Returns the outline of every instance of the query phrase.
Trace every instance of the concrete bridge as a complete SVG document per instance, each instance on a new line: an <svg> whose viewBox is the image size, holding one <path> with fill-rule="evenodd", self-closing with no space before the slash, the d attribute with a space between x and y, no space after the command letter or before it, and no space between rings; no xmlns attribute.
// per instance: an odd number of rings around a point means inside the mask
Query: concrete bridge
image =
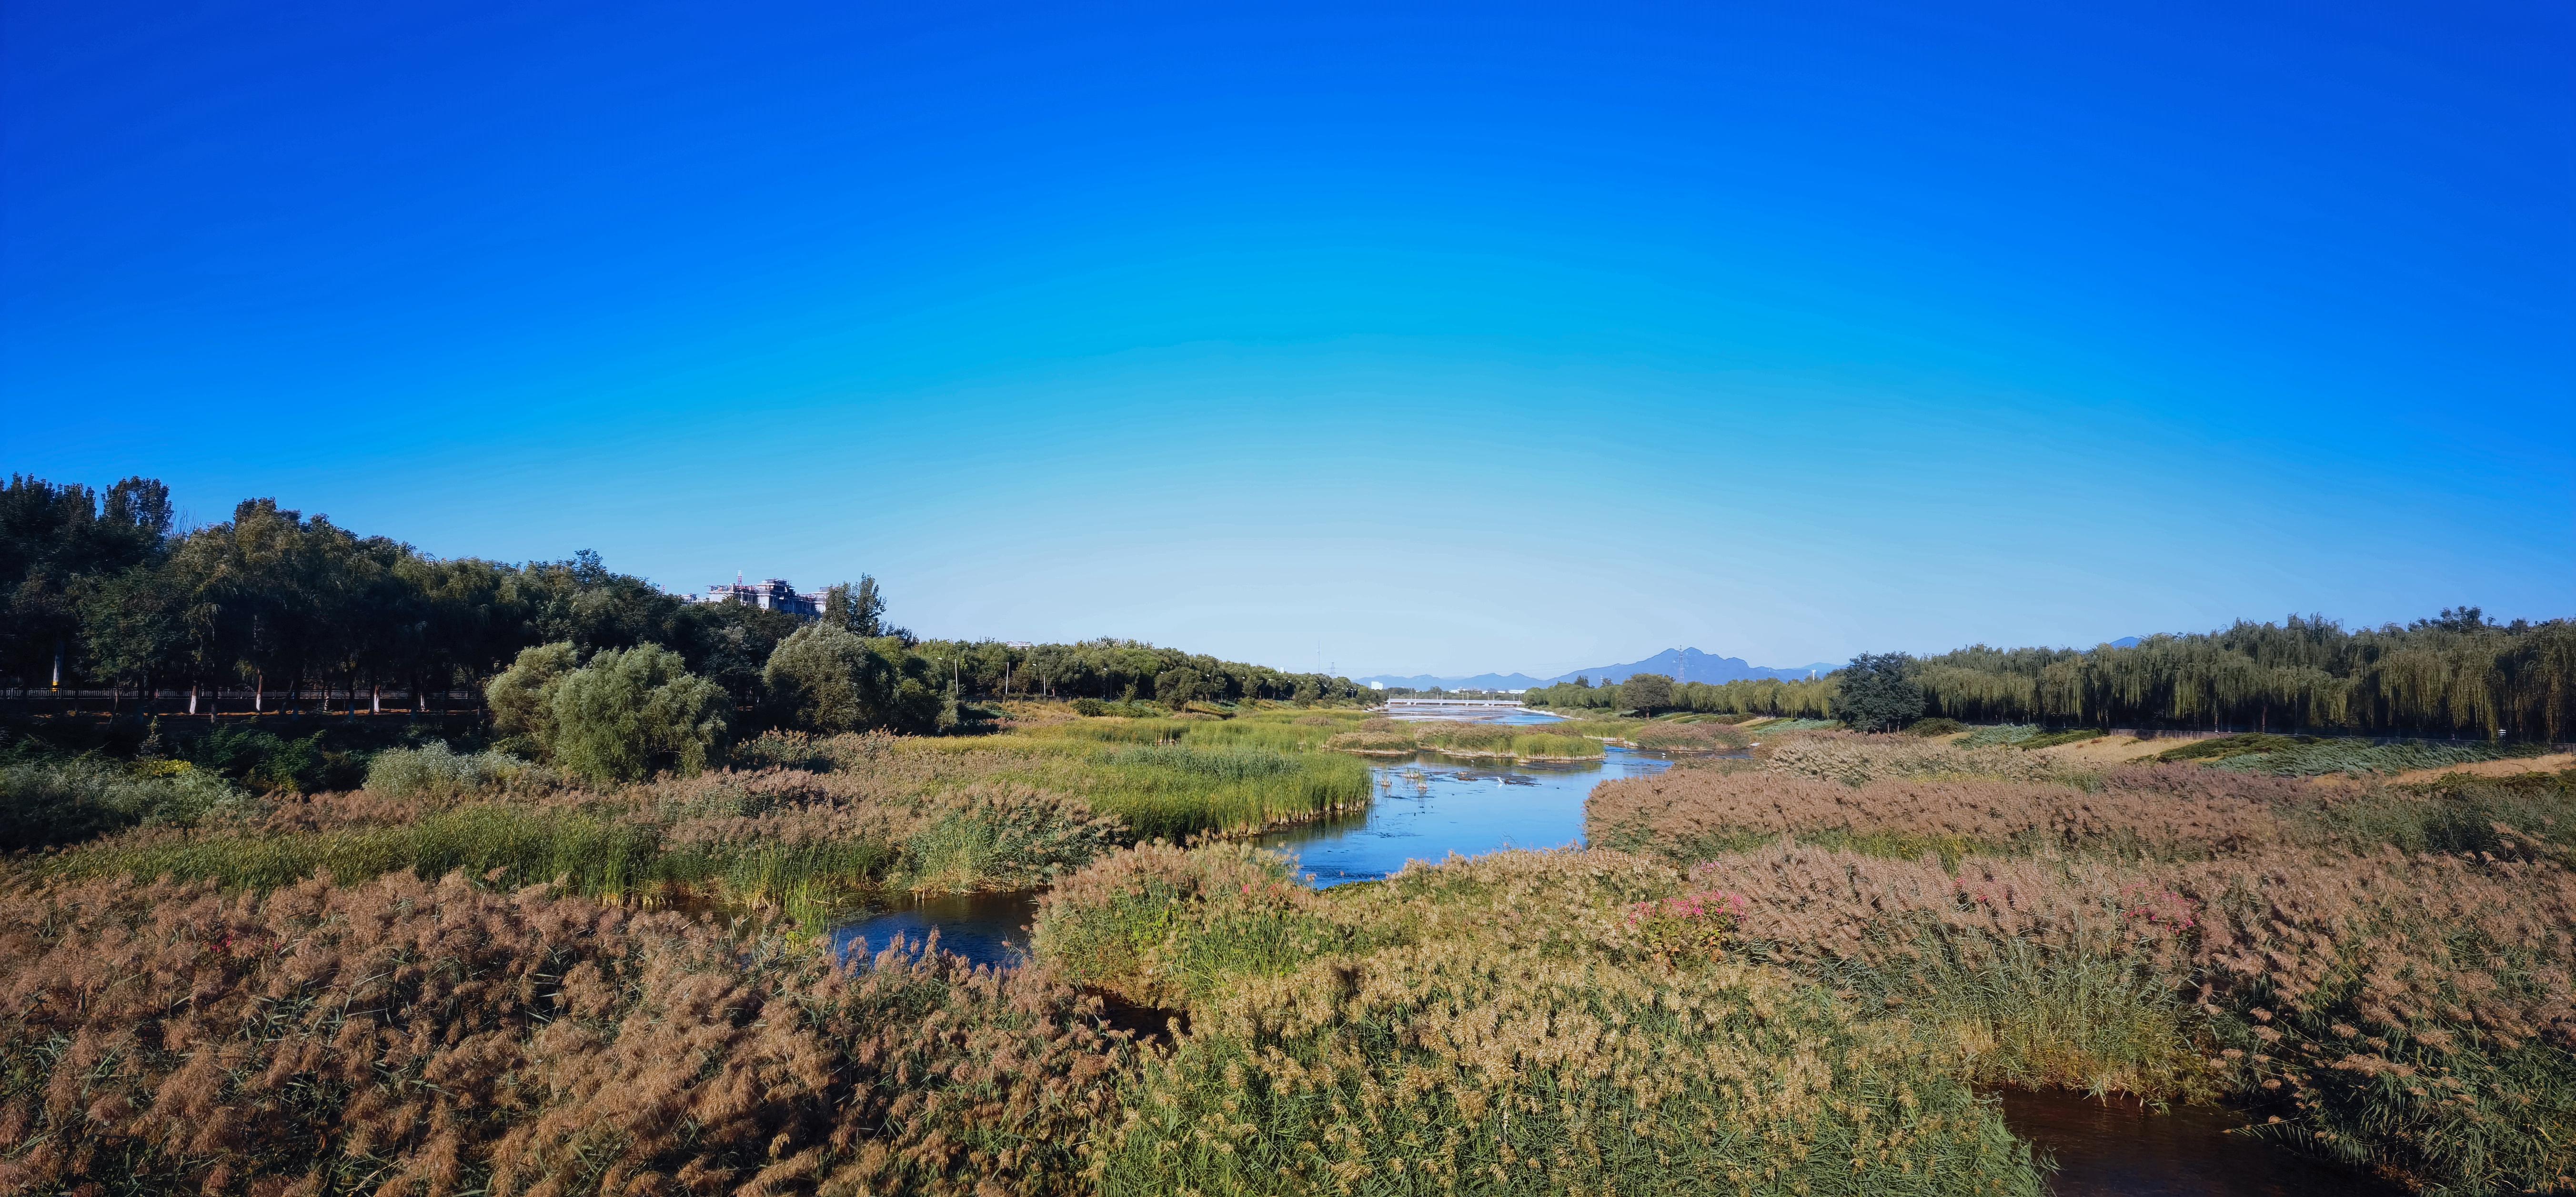
<svg viewBox="0 0 2576 1197"><path fill-rule="evenodd" d="M1452 698L1396 697L1386 700L1386 708L1389 713L1466 712L1504 712L1527 709L1519 699L1474 699Z"/></svg>

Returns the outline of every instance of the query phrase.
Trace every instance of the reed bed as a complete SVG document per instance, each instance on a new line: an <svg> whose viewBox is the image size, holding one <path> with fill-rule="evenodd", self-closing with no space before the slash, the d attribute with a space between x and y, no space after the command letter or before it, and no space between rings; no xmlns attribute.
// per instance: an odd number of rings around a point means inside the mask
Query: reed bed
<svg viewBox="0 0 2576 1197"><path fill-rule="evenodd" d="M1103 859L1041 900L1035 951L1066 978L1190 1014L1169 1053L1146 1060L1122 1089L1123 1120L1102 1139L1091 1166L1103 1192L1758 1192L2039 1193L2029 1156L1956 1074L1926 1066L1904 1043L1874 1031L1831 995L1779 970L1747 963L1657 958L1623 912L1673 886L1672 869L1613 852L1507 853L1408 869L1386 883L1317 892L1294 882L1283 859L1232 844L1189 850L1153 845Z"/></svg>
<svg viewBox="0 0 2576 1197"><path fill-rule="evenodd" d="M610 791L400 798L364 793L278 800L257 817L126 833L19 866L48 877L169 877L265 890L320 876L348 886L397 871L431 879L455 871L506 887L546 882L601 900L657 902L702 899L783 910L802 924L818 924L885 888L940 890L1025 888L1081 865L1130 838L1126 825L1078 800L933 755L895 751L867 771L819 774L796 770L712 774Z"/></svg>
<svg viewBox="0 0 2576 1197"><path fill-rule="evenodd" d="M1122 818L1138 837L1180 839L1195 835L1243 832L1317 819L1364 805L1374 796L1365 764L1348 756L1319 752L1282 752L1259 748L1205 748L1185 744L1121 748L1062 765L1049 776L1103 810Z"/></svg>
<svg viewBox="0 0 2576 1197"><path fill-rule="evenodd" d="M1906 859L1929 852L1953 858L1974 851L2078 851L2165 856L2197 856L2288 842L2294 830L2284 811L2317 804L2314 790L2289 781L2215 774L2188 764L2114 769L2087 788L2048 782L1892 777L1852 785L1794 772L1759 769L1677 769L1662 775L1609 782L1597 787L1585 810L1589 843L1653 853L1684 864L1788 837Z"/></svg>
<svg viewBox="0 0 2576 1197"><path fill-rule="evenodd" d="M307 880L258 897L192 884L99 880L0 893L0 1061L0 1184L15 1192L380 1192L424 1195L707 1192L1068 1193L1083 1190L1081 1144L1110 1114L1116 1075L1133 1069L1133 1048L1101 1026L1098 1005L1041 973L967 969L951 958L889 950L860 972L836 967L809 947L754 931L731 933L669 913L636 913L534 888L505 894L453 877L433 882L395 873L353 888Z"/></svg>
<svg viewBox="0 0 2576 1197"><path fill-rule="evenodd" d="M1727 724L1714 722L1686 722L1657 720L1644 723L1630 730L1624 738L1640 749L1671 752L1739 752L1748 748L1752 741L1751 735Z"/></svg>
<svg viewBox="0 0 2576 1197"><path fill-rule="evenodd" d="M1754 767L1691 768L1599 786L1587 810L1591 841L1694 865L1677 887L1691 911L1720 911L1727 955L1780 964L1840 992L1978 1081L2125 1091L2165 1100L2227 1095L2266 1119L2259 1133L2435 1190L2483 1193L2566 1187L2576 1167L2576 952L2576 773L2495 778L2454 775L2418 786L2330 785L2175 762L2039 781L1955 774L1959 757L1921 754L1889 741L1826 736L1813 756Z"/></svg>
<svg viewBox="0 0 2576 1197"><path fill-rule="evenodd" d="M1397 756L1411 755L1419 750L1418 742L1409 730L1387 729L1358 729L1339 733L1329 738L1323 746L1329 750L1364 755Z"/></svg>
<svg viewBox="0 0 2576 1197"><path fill-rule="evenodd" d="M1833 731L1814 732L1782 738L1766 727L1763 746L1755 754L1773 771L1858 785L1874 779L1894 777L1992 778L2033 781L2049 779L2058 772L2058 763L2048 757L2004 747L1967 748L1897 735L1865 735Z"/></svg>
<svg viewBox="0 0 2576 1197"><path fill-rule="evenodd" d="M1578 735L1562 734L1552 727L1537 732L1524 727L1492 724L1428 722L1416 725L1416 741L1425 750L1456 756L1480 756L1532 760L1570 760L1593 759L1604 755L1601 742Z"/></svg>
<svg viewBox="0 0 2576 1197"><path fill-rule="evenodd" d="M1565 719L1545 726L1550 733L1585 737L1604 740L1625 740L1631 730L1639 726L1644 721L1632 719L1590 717Z"/></svg>
<svg viewBox="0 0 2576 1197"><path fill-rule="evenodd" d="M1980 1076L2026 1083L2072 1083L2176 1098L2219 1088L2254 1104L2268 1134L2296 1146L2442 1188L2479 1192L2555 1187L2576 1164L2576 1006L2576 875L2552 864L2395 853L2322 860L2301 852L2157 865L2040 858L1972 858L1953 868L1786 845L1701 864L1690 881L1745 896L1744 949L1915 1016Z"/></svg>
<svg viewBox="0 0 2576 1197"><path fill-rule="evenodd" d="M1105 1136L1092 1165L1102 1193L1607 1192L1651 1194L1748 1193L2039 1194L2043 1190L2028 1153L1963 1083L1920 1071L1875 1045L1825 998L1760 970L1729 966L1647 977L1602 957L1551 960L1455 941L1392 948L1347 960L1317 961L1287 976L1248 982L1198 1013L1171 1053L1147 1060L1125 1089L1123 1120Z"/></svg>

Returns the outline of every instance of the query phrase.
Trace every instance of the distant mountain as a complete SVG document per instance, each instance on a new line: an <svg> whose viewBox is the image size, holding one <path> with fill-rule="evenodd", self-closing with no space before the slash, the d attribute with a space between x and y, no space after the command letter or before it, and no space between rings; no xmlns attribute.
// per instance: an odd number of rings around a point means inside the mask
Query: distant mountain
<svg viewBox="0 0 2576 1197"><path fill-rule="evenodd" d="M1522 690L1547 683L1517 672L1509 674L1486 673L1469 677L1437 677L1429 675L1402 677L1391 675L1378 675L1353 679L1364 685L1374 683L1390 688L1433 689Z"/></svg>
<svg viewBox="0 0 2576 1197"><path fill-rule="evenodd" d="M2142 643L2142 638L2137 636L2127 636L2108 642L2110 646L2118 648L2127 648L2136 647Z"/></svg>
<svg viewBox="0 0 2576 1197"><path fill-rule="evenodd" d="M1547 684L1570 681L1581 675L1597 683L1621 681L1636 673L1659 673L1679 681L1717 684L1733 681L1771 678L1798 679L1827 674L1842 666L1838 663L1822 662L1804 666L1785 668L1754 666L1739 658L1716 656L1692 648L1665 651L1640 661L1573 671L1547 680Z"/></svg>
<svg viewBox="0 0 2576 1197"><path fill-rule="evenodd" d="M1714 683L1762 678L1798 679L1829 673L1840 665L1827 662L1791 668L1756 667L1739 658L1715 656L1694 648L1666 651L1640 661L1578 670L1547 678L1536 678L1520 673L1500 674L1490 673L1461 677L1376 675L1354 679L1363 684L1377 683L1389 688L1517 690L1570 681L1581 675L1597 683L1620 681L1635 673L1660 673L1682 681Z"/></svg>

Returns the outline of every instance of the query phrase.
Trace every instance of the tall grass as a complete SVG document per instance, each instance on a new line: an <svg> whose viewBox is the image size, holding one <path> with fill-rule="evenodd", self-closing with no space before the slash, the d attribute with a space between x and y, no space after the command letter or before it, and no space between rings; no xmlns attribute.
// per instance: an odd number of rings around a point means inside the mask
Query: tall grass
<svg viewBox="0 0 2576 1197"><path fill-rule="evenodd" d="M525 775L548 772L514 756L502 752L457 753L442 741L434 741L416 748L392 748L377 753L369 763L365 777L365 789L389 797L411 799L437 799L454 798L506 784Z"/></svg>
<svg viewBox="0 0 2576 1197"><path fill-rule="evenodd" d="M1775 970L1721 962L1652 963L1612 909L1671 881L1668 871L1611 853L1515 853L1408 870L1386 883L1319 893L1291 883L1282 861L1237 846L1151 847L1106 858L1041 901L1036 947L1050 968L1137 1000L1187 1008L1191 1019L1168 1055L1147 1061L1122 1089L1125 1117L1100 1143L1093 1166L1103 1192L1459 1192L1755 1192L2038 1193L2029 1155L1957 1076L1928 1066L1862 1025L1829 995Z"/></svg>
<svg viewBox="0 0 2576 1197"><path fill-rule="evenodd" d="M1651 977L1604 958L1549 959L1453 941L1314 963L1282 979L1252 983L1197 1015L1169 1057L1150 1058L1124 1092L1125 1118L1102 1142L1094 1164L1104 1194L1409 1192L1690 1194L1725 1192L2031 1195L2043 1192L2028 1151L1964 1085L1877 1050L1822 996L1751 969L1724 966Z"/></svg>
<svg viewBox="0 0 2576 1197"><path fill-rule="evenodd" d="M1055 774L1097 808L1120 818L1140 837L1179 839L1198 834L1248 831L1279 824L1307 821L1366 804L1373 794L1365 764L1331 752L1291 753L1256 747L1202 748L1185 743L1112 749L1075 762L1060 762Z"/></svg>
<svg viewBox="0 0 2576 1197"><path fill-rule="evenodd" d="M318 876L349 886L392 872L432 878L455 872L501 887L551 882L580 895L611 901L709 900L781 910L802 924L819 925L885 887L939 891L1029 887L1042 883L1129 839L1125 825L1062 793L971 774L949 778L917 758L897 756L870 773L817 775L799 771L717 774L596 794L485 794L443 802L365 794L284 801L261 821L233 820L190 830L144 830L102 840L31 866L50 877L168 877L266 891Z"/></svg>
<svg viewBox="0 0 2576 1197"><path fill-rule="evenodd" d="M1080 1146L1104 1120L1132 1049L1100 1026L1097 1005L1039 974L970 969L954 959L888 951L863 971L841 968L812 946L665 914L638 914L534 890L505 895L455 877L434 883L398 874L354 888L308 881L262 897L231 897L211 886L98 881L0 895L0 1108L0 1154L12 1191L495 1194L698 1191L1063 1194L1082 1191Z"/></svg>
<svg viewBox="0 0 2576 1197"><path fill-rule="evenodd" d="M1694 870L1693 882L1746 895L1743 935L1764 954L1860 992L1889 995L1940 1014L1929 1021L1979 1033L1954 1047L2000 1049L2006 1072L2043 1070L2052 1053L2152 1096L2188 1096L2193 1056L2207 1069L2206 1085L2238 1094L2293 1146L2413 1177L2422 1185L2472 1193L2547 1187L2576 1167L2576 1017L2561 986L2576 968L2576 876L2554 865L2390 853L2337 857L2294 852L2171 864L1981 858L1950 868L1784 847L1716 859ZM2084 990L2086 976L2125 981L2062 1013L2033 994ZM2069 1055L2088 1044L2114 1049L2088 1058ZM2100 1027L2074 1019L2124 1019Z"/></svg>
<svg viewBox="0 0 2576 1197"><path fill-rule="evenodd" d="M1932 1056L1979 1080L2123 1090L2173 1100L2224 1092L2266 1118L2264 1133L2303 1149L2463 1193L2550 1187L2576 1163L2576 913L2575 829L2567 824L2576 773L2495 779L2455 775L2422 786L2330 785L2169 762L2033 782L1944 772L1939 759L1890 741L1827 736L1813 746L1862 777L1858 784L1804 775L1820 757L1773 760L1774 768L1698 768L1602 785L1590 801L1591 839L1696 864L1686 887L1727 897L1735 952L1795 969L1860 1001Z"/></svg>
<svg viewBox="0 0 2576 1197"><path fill-rule="evenodd" d="M1423 749L1461 756L1487 756L1526 759L1589 759L1603 756L1602 743L1579 735L1560 734L1552 727L1541 732L1508 725L1467 723L1426 723L1417 725L1414 735Z"/></svg>

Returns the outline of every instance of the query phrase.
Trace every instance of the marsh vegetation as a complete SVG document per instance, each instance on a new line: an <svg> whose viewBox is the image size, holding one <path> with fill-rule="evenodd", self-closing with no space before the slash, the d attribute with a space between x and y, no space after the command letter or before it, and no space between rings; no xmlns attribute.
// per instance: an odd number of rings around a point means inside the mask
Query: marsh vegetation
<svg viewBox="0 0 2576 1197"><path fill-rule="evenodd" d="M189 666L207 680L277 670L290 694L336 669L339 719L19 719L0 745L0 954L0 1173L13 1191L491 1193L2043 1193L2047 1170L1990 1094L1996 1086L2237 1111L2269 1147L2448 1194L2566 1189L2576 1154L2576 772L2517 772L2536 739L2339 739L2314 730L2459 727L2375 697L2414 652L2492 659L2486 701L2458 681L2439 706L2513 729L2559 727L2517 688L2545 674L2558 631L2464 620L2336 638L2299 624L2326 662L2284 725L2172 742L2105 735L2123 707L1965 702L1961 668L2015 677L2019 658L1876 658L1816 682L1558 688L1569 719L1538 725L1392 721L1345 703L1346 685L1115 642L1023 649L918 641L885 624L872 586L843 593L821 622L771 628L741 613L627 620L654 603L591 561L510 569L428 562L385 548L388 577L492 578L512 615L462 657L373 658L251 636ZM1544 773L1588 846L1424 860L1320 887L1270 841L1431 794L1432 761L1459 782L1442 800L1506 805ZM360 569L327 523L249 507L214 540L132 549L55 628L71 645L192 561L254 544L301 545L303 569ZM994 969L905 942L844 955L850 918L914 895L978 895L1034 915L1026 959ZM2272 653L2245 631L2138 657L2041 661L2036 678L2167 677L2189 653ZM369 668L432 695L465 678L480 709L358 718ZM2166 686L2158 718L2233 720Z"/></svg>

